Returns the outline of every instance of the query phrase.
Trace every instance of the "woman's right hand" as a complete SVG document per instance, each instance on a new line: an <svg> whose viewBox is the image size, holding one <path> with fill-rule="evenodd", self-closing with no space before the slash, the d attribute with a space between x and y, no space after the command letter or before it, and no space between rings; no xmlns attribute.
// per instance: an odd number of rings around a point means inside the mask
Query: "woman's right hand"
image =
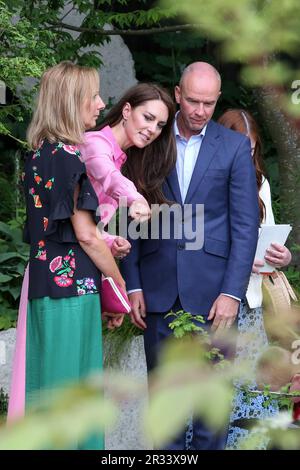
<svg viewBox="0 0 300 470"><path fill-rule="evenodd" d="M146 200L146 199L143 198L133 201L129 208L129 216L131 217L138 222L144 222L148 220L151 216L151 210Z"/></svg>
<svg viewBox="0 0 300 470"><path fill-rule="evenodd" d="M114 239L111 248L112 255L116 258L123 258L128 254L129 254L131 248L131 244L125 238L118 236Z"/></svg>
<svg viewBox="0 0 300 470"><path fill-rule="evenodd" d="M113 329L120 327L122 325L124 318L124 314L115 314L106 312L102 312L102 319L106 321L107 321L107 328L112 330Z"/></svg>

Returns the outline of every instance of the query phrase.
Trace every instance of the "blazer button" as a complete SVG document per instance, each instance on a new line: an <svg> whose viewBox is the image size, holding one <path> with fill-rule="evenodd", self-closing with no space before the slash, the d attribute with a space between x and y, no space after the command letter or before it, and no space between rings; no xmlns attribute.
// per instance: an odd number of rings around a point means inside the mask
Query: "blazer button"
<svg viewBox="0 0 300 470"><path fill-rule="evenodd" d="M179 244L178 246L178 250L184 250L185 246L184 244Z"/></svg>

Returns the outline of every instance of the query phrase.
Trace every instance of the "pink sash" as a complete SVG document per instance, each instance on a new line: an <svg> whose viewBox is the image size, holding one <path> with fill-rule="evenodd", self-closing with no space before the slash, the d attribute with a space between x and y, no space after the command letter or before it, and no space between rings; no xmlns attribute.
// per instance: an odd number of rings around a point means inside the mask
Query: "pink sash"
<svg viewBox="0 0 300 470"><path fill-rule="evenodd" d="M25 412L25 377L26 355L26 330L27 310L28 296L29 274L29 265L27 265L24 276L21 293L17 326L16 344L15 349L12 374L10 395L9 400L7 421L10 422L14 421L19 418L23 417Z"/></svg>

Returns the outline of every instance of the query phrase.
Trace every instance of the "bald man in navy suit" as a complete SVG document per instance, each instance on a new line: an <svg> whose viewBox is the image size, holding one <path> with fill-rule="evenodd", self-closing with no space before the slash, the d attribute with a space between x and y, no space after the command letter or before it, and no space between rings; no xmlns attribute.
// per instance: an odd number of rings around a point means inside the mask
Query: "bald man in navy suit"
<svg viewBox="0 0 300 470"><path fill-rule="evenodd" d="M216 331L231 328L235 321L241 300L245 295L253 263L257 242L259 223L258 196L254 166L252 161L250 141L246 136L230 130L214 122L212 118L221 90L221 79L217 70L207 62L197 62L188 66L184 71L179 84L175 89L175 97L179 107L174 124L177 152L176 164L164 183L163 191L166 198L179 204L183 211L184 205L188 205L191 212L188 219L172 217L171 238L162 237L162 226L158 237L145 239L131 240L132 246L131 252L122 262L122 269L132 306L132 321L139 327L144 329L145 349L148 372L157 364L157 355L161 342L172 333L168 325L171 320L164 317L171 310L176 311L182 309L191 313L203 315L207 321L207 328ZM226 436L214 433L198 420L194 422L192 449L224 449ZM197 218L201 217L200 204L204 207L203 243L199 245L196 233L194 241L186 236L192 230L184 230L187 222L197 228ZM185 450L185 433L168 443L167 450ZM183 228L181 237L175 237L173 233L180 233L179 228Z"/></svg>

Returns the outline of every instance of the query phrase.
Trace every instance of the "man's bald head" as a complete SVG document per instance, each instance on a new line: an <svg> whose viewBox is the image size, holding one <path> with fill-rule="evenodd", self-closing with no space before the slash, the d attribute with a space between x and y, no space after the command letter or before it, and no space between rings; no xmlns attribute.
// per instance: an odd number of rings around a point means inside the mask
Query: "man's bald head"
<svg viewBox="0 0 300 470"><path fill-rule="evenodd" d="M215 67L208 63L199 61L191 64L186 67L183 72L180 81L179 85L182 86L186 78L191 74L197 75L200 78L205 77L210 78L213 80L217 80L219 87L219 91L221 88L221 77L219 73Z"/></svg>
<svg viewBox="0 0 300 470"><path fill-rule="evenodd" d="M213 115L220 94L221 80L220 75L216 69L211 65L205 62L196 62L189 65L183 72L179 85L175 87L175 98L180 107L180 112L177 118L177 123L180 129L181 135L188 139L193 135L198 134L209 122Z"/></svg>

